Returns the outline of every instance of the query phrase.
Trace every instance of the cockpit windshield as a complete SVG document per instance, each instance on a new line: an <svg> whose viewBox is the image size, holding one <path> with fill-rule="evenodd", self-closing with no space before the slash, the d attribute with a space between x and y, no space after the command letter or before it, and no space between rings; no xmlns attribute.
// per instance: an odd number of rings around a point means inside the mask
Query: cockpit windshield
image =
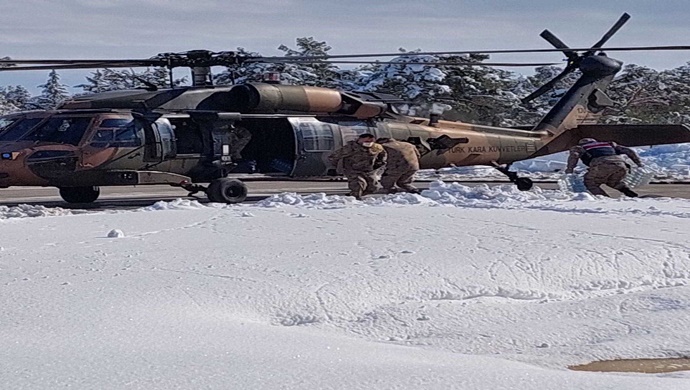
<svg viewBox="0 0 690 390"><path fill-rule="evenodd" d="M91 117L52 117L32 131L19 139L27 141L44 142L59 143L65 144L78 145L80 141L87 129L92 119Z"/></svg>
<svg viewBox="0 0 690 390"><path fill-rule="evenodd" d="M14 117L0 117L0 132L4 131L4 130L17 121L18 118Z"/></svg>
<svg viewBox="0 0 690 390"><path fill-rule="evenodd" d="M14 118L10 119L6 118L2 118L0 121L5 126L0 129L0 142L11 142L19 140L21 137L43 120L43 118Z"/></svg>

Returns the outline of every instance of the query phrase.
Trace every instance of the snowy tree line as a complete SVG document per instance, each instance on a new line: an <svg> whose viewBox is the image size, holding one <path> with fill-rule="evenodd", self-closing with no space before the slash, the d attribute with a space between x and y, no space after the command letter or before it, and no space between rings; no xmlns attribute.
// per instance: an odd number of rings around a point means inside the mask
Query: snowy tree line
<svg viewBox="0 0 690 390"><path fill-rule="evenodd" d="M376 63L347 69L323 61L282 63L261 63L255 62L232 66L213 76L215 83L221 85L262 81L266 72L280 73L281 82L285 84L319 86L354 91L383 92L396 95L407 101L399 108L405 114L425 116L434 111L442 111L446 119L502 126L535 124L578 77L577 72L571 74L559 83L555 89L526 105L519 100L561 72L561 67L549 66L536 68L533 75L527 76L493 67L466 64L486 61L489 57L485 55L454 56L450 55L422 55L400 49L400 56L387 63ZM660 71L632 64L626 65L609 87L607 93L616 104L606 111L603 121L609 123L690 123L690 62L678 68ZM93 71L83 84L74 87L89 93L154 86L169 87L168 71L162 67L143 71L102 69ZM54 108L70 97L67 86L61 83L59 73L52 71L38 96L32 96L24 86L0 86L0 114L21 110ZM283 45L279 47L285 57L306 57L326 55L332 48L324 42L308 37L297 39L295 49ZM238 53L254 56L261 55L238 47ZM174 80L174 85L184 85L186 79Z"/></svg>

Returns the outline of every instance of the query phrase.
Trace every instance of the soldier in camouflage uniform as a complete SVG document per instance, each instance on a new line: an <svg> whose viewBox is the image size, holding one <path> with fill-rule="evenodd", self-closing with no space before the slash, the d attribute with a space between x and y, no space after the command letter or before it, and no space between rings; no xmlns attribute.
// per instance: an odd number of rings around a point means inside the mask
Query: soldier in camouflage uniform
<svg viewBox="0 0 690 390"><path fill-rule="evenodd" d="M379 144L375 143L374 135L366 133L360 135L357 140L350 141L341 148L333 152L329 157L331 164L340 168L339 170L347 177L350 191L350 195L360 200L363 195L376 192L380 190L378 174L378 170L386 165L387 154L383 147Z"/></svg>
<svg viewBox="0 0 690 390"><path fill-rule="evenodd" d="M599 142L592 138L583 138L578 142L578 146L571 147L567 165L566 173L572 173L580 158L588 167L588 171L584 176L584 183L589 192L595 195L609 196L599 187L603 184L615 189L630 197L635 197L639 196L622 182L628 172L629 167L621 155L627 155L639 168L643 165L639 157L632 149L610 142Z"/></svg>
<svg viewBox="0 0 690 390"><path fill-rule="evenodd" d="M410 143L388 138L382 138L376 141L381 144L387 152L387 162L385 171L381 178L381 183L383 190L389 193L393 193L397 191L396 186L407 192L414 193L419 193L419 190L411 184L415 173L419 170L419 162L420 154L417 148Z"/></svg>

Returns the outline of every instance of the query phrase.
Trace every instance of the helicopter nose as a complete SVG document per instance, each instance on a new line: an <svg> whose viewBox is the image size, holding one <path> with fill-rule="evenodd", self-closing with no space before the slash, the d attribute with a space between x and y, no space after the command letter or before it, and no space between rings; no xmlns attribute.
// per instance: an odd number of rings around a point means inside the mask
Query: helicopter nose
<svg viewBox="0 0 690 390"><path fill-rule="evenodd" d="M12 177L13 177L12 172L18 168L17 162L18 152L2 152L0 155L0 188L5 188L10 186Z"/></svg>

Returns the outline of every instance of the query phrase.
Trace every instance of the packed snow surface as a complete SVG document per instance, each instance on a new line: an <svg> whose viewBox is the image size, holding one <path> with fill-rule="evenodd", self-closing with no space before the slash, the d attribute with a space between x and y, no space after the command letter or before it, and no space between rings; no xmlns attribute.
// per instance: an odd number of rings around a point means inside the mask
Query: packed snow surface
<svg viewBox="0 0 690 390"><path fill-rule="evenodd" d="M351 389L690 389L689 372L653 375L574 372L566 366L603 359L689 356L690 352L690 243L690 201L666 198L617 200L542 190L520 192L509 186L471 188L437 181L420 195L402 194L359 201L342 196L280 194L253 205L231 206L176 200L133 211L73 215L50 209L0 210L0 368L0 381L7 389L50 389L67 387L85 389L223 389L328 388Z"/></svg>

